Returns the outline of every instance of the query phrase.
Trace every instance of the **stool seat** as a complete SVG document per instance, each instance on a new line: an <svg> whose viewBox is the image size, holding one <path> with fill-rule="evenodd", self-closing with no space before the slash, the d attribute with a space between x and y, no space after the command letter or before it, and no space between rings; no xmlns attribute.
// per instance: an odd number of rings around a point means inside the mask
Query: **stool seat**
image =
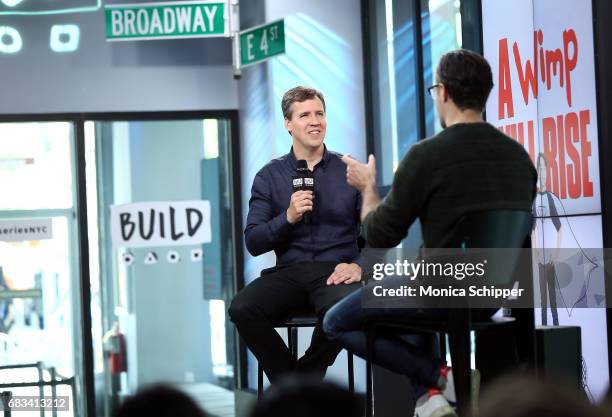
<svg viewBox="0 0 612 417"><path fill-rule="evenodd" d="M396 327L405 329L409 329L434 333L446 332L448 329L448 320L420 318L386 317L381 318L371 318L367 321L369 325L380 326L390 328ZM514 317L490 317L492 318L476 321L469 323L469 329L475 331L513 324L517 321Z"/></svg>
<svg viewBox="0 0 612 417"><path fill-rule="evenodd" d="M312 314L304 313L298 313L298 314L285 317L281 319L272 321L273 327L315 327L318 323L318 317Z"/></svg>

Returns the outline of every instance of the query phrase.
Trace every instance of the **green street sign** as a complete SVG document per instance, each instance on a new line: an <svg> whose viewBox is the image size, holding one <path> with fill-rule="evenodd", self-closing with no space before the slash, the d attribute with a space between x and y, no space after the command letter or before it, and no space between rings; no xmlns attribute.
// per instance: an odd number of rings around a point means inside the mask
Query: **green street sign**
<svg viewBox="0 0 612 417"><path fill-rule="evenodd" d="M240 32L240 43L241 65L246 66L257 63L285 52L285 44L284 21L282 19L277 21L256 27Z"/></svg>
<svg viewBox="0 0 612 417"><path fill-rule="evenodd" d="M119 5L109 5L105 6L106 28L106 36L108 41L146 40L229 36L229 30L225 17L227 4L223 1L197 0L195 1L180 1L149 3L138 3Z"/></svg>

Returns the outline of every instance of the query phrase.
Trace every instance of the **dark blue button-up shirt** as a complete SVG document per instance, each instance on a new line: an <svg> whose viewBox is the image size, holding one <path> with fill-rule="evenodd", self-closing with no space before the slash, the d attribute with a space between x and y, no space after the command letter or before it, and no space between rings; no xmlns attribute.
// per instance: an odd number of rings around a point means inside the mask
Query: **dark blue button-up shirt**
<svg viewBox="0 0 612 417"><path fill-rule="evenodd" d="M346 166L341 160L341 155L325 149L322 160L313 168L315 186L311 224L307 225L302 220L293 225L287 221L286 214L293 191L292 178L296 174L297 162L293 152L271 161L258 172L253 183L246 226L244 234L248 250L254 257L274 249L277 259L277 265L287 265L302 262L318 261L345 262L349 263L357 260L359 253L357 242L359 235L359 216L361 205L361 194L346 183Z"/></svg>

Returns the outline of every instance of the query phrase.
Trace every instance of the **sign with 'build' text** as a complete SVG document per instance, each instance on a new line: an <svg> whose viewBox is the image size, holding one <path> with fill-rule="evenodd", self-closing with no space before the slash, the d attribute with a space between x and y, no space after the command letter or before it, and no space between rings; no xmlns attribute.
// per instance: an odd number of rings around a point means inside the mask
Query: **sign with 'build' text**
<svg viewBox="0 0 612 417"><path fill-rule="evenodd" d="M211 220L210 216L211 210L209 201L176 201L172 202L146 202L110 206L112 239L114 247L142 247L191 245L211 242Z"/></svg>
<svg viewBox="0 0 612 417"><path fill-rule="evenodd" d="M487 120L523 145L538 169L539 176L544 179L545 188L538 186L541 192L548 191L557 196L561 203L560 215L596 213L601 211L599 174L597 117L592 16L591 0L522 0L508 1L482 0L484 53L492 68L494 86L486 106Z"/></svg>
<svg viewBox="0 0 612 417"><path fill-rule="evenodd" d="M212 37L229 36L226 14L225 1L196 0L194 1L182 1L151 3L138 3L118 5L107 5L105 9L106 25L106 35L108 41L143 40L183 38Z"/></svg>

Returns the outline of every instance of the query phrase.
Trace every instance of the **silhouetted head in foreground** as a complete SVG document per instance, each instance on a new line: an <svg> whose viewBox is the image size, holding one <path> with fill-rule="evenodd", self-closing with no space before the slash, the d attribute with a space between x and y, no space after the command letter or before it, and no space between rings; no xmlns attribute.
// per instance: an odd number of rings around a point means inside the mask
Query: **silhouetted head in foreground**
<svg viewBox="0 0 612 417"><path fill-rule="evenodd" d="M162 385L156 385L144 389L140 391L134 396L126 400L116 412L114 417L206 417L206 415L193 399L184 393L170 386Z"/></svg>
<svg viewBox="0 0 612 417"><path fill-rule="evenodd" d="M478 417L592 417L603 416L602 411L591 404L580 387L568 385L561 380L536 379L535 377L511 376L499 380L491 384L482 394Z"/></svg>
<svg viewBox="0 0 612 417"><path fill-rule="evenodd" d="M253 411L250 417L361 417L361 409L354 395L334 384L314 379L292 377L283 380L268 389Z"/></svg>

